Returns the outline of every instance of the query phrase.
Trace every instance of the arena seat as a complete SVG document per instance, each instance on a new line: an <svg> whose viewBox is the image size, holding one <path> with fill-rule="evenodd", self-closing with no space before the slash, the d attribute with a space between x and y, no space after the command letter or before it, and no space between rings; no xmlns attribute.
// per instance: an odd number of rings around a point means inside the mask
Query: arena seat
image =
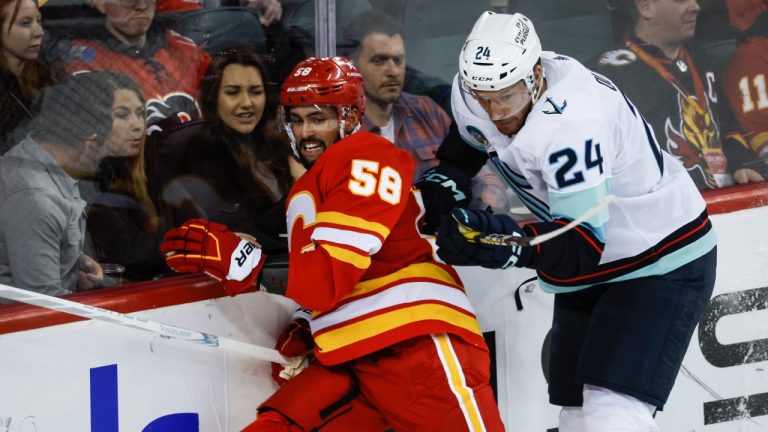
<svg viewBox="0 0 768 432"><path fill-rule="evenodd" d="M237 46L248 46L256 52L261 54L266 53L266 36L257 15L248 9L240 7L222 7L214 9L206 9L182 13L172 26L175 31L191 39L199 46L206 50L209 54L214 55L223 50Z"/></svg>

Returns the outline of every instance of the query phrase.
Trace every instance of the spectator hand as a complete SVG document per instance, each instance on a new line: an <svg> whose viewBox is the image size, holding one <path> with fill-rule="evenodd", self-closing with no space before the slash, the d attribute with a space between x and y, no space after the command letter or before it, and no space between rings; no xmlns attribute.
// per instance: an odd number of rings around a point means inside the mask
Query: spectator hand
<svg viewBox="0 0 768 432"><path fill-rule="evenodd" d="M733 175L734 179L737 184L743 184L755 182L761 182L765 180L764 176L752 169L746 168L742 168L735 171Z"/></svg>
<svg viewBox="0 0 768 432"><path fill-rule="evenodd" d="M272 363L272 377L278 384L282 385L302 371L309 364L309 357L314 347L314 343L307 319L301 318L294 318L283 331L277 340L275 348L281 355L295 361L288 365L283 365L276 363Z"/></svg>
<svg viewBox="0 0 768 432"><path fill-rule="evenodd" d="M425 209L424 224L422 229L424 233L431 234L435 232L440 224L441 216L448 214L453 207L468 206L472 198L471 185L471 178L453 165L446 163L442 163L436 167L430 168L421 175L414 186L420 190Z"/></svg>
<svg viewBox="0 0 768 432"><path fill-rule="evenodd" d="M282 7L278 0L247 0L246 7L255 11L258 13L261 24L266 27L280 20L282 15Z"/></svg>
<svg viewBox="0 0 768 432"><path fill-rule="evenodd" d="M488 268L506 268L512 265L519 267L525 266L530 260L532 253L531 247L520 246L493 245L476 242L472 238L480 234L524 235L523 231L513 219L507 215L495 215L487 211L458 208L454 208L450 214L443 216L437 237L438 255L446 263L456 265L478 265ZM473 232L462 233L459 228L459 223Z"/></svg>
<svg viewBox="0 0 768 432"><path fill-rule="evenodd" d="M87 255L82 255L79 262L78 287L78 291L86 291L101 286L104 276L102 267L97 262Z"/></svg>
<svg viewBox="0 0 768 432"><path fill-rule="evenodd" d="M177 272L204 272L221 281L228 295L233 296L249 288L256 279L266 257L257 246L247 240L239 238L224 225L201 219L190 219L179 227L166 232L159 250L166 254L166 264Z"/></svg>

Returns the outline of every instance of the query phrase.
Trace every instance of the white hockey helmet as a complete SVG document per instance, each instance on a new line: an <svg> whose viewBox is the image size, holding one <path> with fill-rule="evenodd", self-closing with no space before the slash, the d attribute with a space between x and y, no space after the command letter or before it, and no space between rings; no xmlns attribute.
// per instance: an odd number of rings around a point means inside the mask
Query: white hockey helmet
<svg viewBox="0 0 768 432"><path fill-rule="evenodd" d="M462 88L468 91L497 91L513 85L522 80L531 94L534 102L538 99L539 84L535 82L533 70L541 55L542 49L539 38L530 19L519 13L511 15L486 11L479 17L467 38L460 54L459 65Z"/></svg>

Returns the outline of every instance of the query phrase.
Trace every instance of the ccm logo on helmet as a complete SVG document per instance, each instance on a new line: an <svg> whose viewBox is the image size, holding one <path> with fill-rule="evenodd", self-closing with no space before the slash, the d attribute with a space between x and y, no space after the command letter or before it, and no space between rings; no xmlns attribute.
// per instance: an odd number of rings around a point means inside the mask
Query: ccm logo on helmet
<svg viewBox="0 0 768 432"><path fill-rule="evenodd" d="M524 44L528 36L530 31L530 27L522 21L518 21L515 26L518 28L518 32L515 38L515 42L520 44Z"/></svg>
<svg viewBox="0 0 768 432"><path fill-rule="evenodd" d="M482 81L480 82L487 81L491 81L494 79L491 77L484 77L472 76L471 80L472 79L474 81Z"/></svg>

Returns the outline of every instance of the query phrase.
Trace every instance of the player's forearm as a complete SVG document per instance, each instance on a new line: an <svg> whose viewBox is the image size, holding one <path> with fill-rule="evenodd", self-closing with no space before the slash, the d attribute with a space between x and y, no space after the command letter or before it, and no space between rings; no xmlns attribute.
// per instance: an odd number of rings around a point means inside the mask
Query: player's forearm
<svg viewBox="0 0 768 432"><path fill-rule="evenodd" d="M595 236L587 226L578 226L577 227L561 235L543 243L533 246L533 255L527 267L542 271L556 277L570 277L592 273L599 263L605 244ZM530 235L535 236L556 230L565 224L556 221L554 222L544 222L529 224L522 228Z"/></svg>
<svg viewBox="0 0 768 432"><path fill-rule="evenodd" d="M318 246L314 250L303 253L292 253L289 262L289 275L286 296L292 299L305 308L318 312L328 311L336 307L343 297L352 292L363 271L331 257L328 251Z"/></svg>
<svg viewBox="0 0 768 432"><path fill-rule="evenodd" d="M459 169L470 178L475 176L485 164L488 159L488 155L484 152L474 149L461 138L455 123L453 123L448 134L444 139L439 148L436 156L441 162L441 164L450 164Z"/></svg>

